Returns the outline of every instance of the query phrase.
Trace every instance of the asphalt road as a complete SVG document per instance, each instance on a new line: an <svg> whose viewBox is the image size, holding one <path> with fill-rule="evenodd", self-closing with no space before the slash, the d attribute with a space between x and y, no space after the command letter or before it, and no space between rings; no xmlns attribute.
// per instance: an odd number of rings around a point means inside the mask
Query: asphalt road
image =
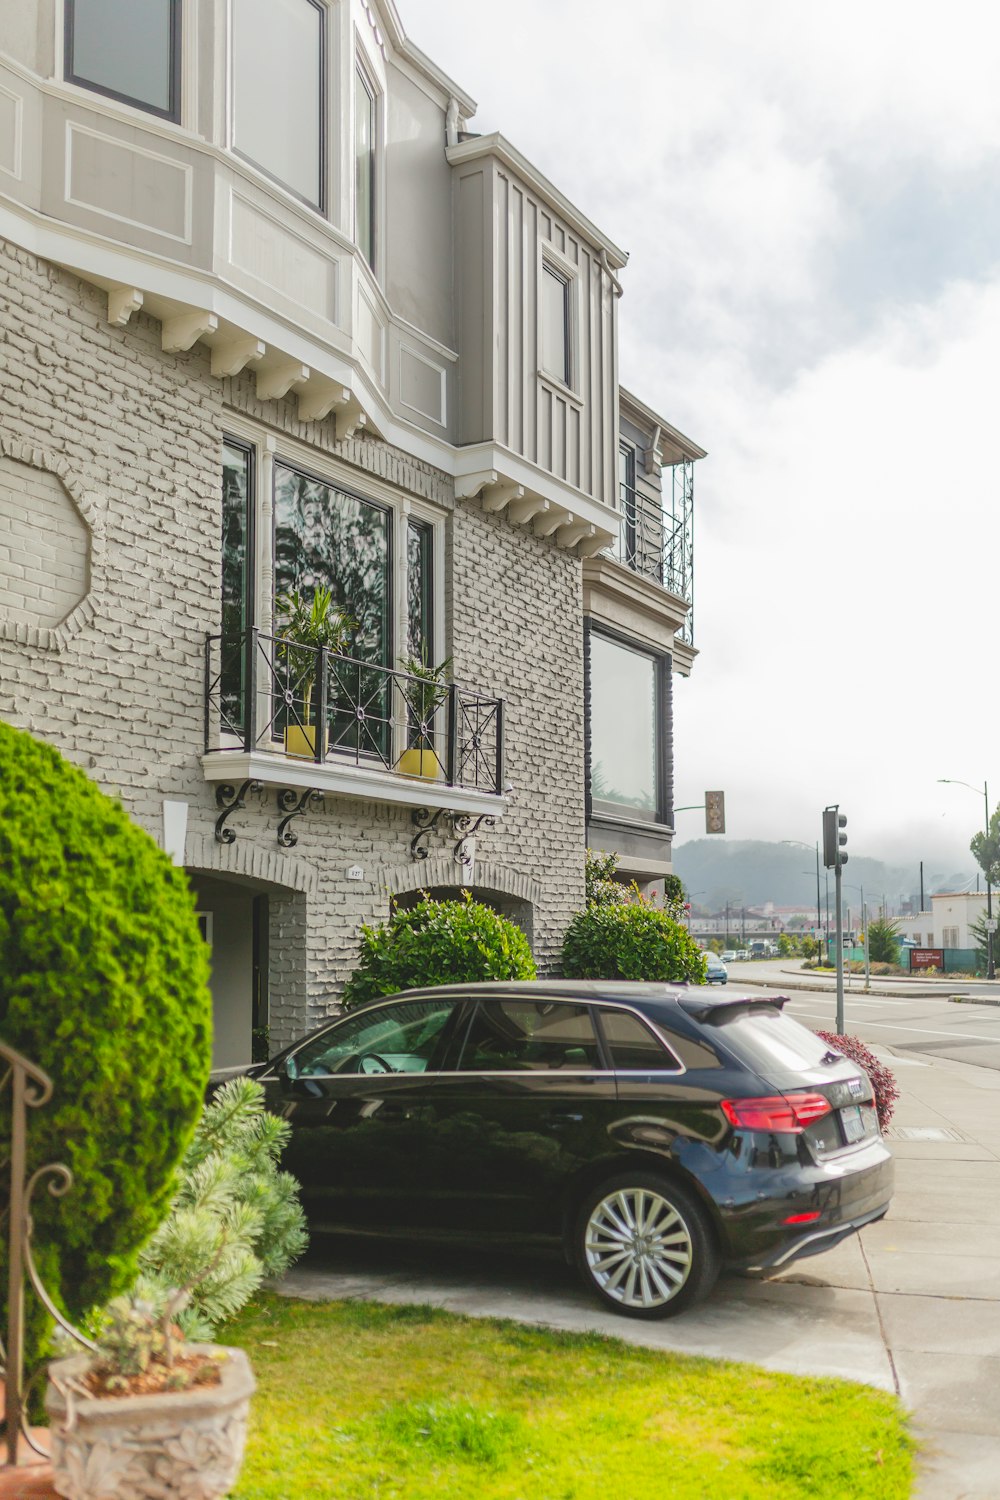
<svg viewBox="0 0 1000 1500"><path fill-rule="evenodd" d="M954 984L919 990L911 996L860 993L858 988L845 989L845 1030L870 1044L889 1049L901 1059L926 1055L947 1058L974 1066L1000 1071L1000 1005L951 1002L950 993L990 995L1000 1002L1000 986ZM836 1005L834 988L825 985L813 991L790 989L775 965L730 964L729 993L743 986L754 993L788 994L786 1012L813 1029L835 1030ZM799 984L808 982L808 973L783 976Z"/></svg>

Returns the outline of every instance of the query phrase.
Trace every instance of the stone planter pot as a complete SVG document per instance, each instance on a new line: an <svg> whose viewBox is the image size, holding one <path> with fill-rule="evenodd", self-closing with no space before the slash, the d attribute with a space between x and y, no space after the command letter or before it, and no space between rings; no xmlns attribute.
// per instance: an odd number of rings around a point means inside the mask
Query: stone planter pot
<svg viewBox="0 0 1000 1500"><path fill-rule="evenodd" d="M55 1491L69 1500L162 1500L166 1495L181 1500L217 1500L228 1493L237 1478L244 1454L248 1408L256 1382L244 1351L210 1345L190 1345L191 1350L225 1354L218 1385L138 1396L94 1398L64 1392L53 1381L63 1385L86 1374L91 1356L78 1354L52 1363L45 1404L50 1417L50 1447Z"/></svg>

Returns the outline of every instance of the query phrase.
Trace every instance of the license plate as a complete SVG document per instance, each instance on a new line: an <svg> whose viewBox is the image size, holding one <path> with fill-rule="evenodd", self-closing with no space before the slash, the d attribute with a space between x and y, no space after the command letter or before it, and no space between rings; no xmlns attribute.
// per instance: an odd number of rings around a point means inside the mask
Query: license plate
<svg viewBox="0 0 1000 1500"><path fill-rule="evenodd" d="M867 1124L860 1105L850 1105L841 1109L840 1113L846 1142L853 1143L864 1138L868 1132Z"/></svg>

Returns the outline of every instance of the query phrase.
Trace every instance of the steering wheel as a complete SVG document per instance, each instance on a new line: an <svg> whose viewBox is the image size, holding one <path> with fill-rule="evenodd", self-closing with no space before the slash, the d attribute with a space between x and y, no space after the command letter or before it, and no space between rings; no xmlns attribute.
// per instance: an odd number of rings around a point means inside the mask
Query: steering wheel
<svg viewBox="0 0 1000 1500"><path fill-rule="evenodd" d="M358 1071L365 1074L391 1073L395 1071L389 1063L379 1054L372 1052L362 1056L358 1063ZM368 1063L375 1063L376 1067L369 1067Z"/></svg>

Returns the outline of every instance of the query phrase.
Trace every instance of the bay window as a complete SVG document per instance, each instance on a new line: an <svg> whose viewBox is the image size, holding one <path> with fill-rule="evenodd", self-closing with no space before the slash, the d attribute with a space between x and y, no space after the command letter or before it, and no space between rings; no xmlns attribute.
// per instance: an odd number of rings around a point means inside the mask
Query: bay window
<svg viewBox="0 0 1000 1500"><path fill-rule="evenodd" d="M180 0L65 0L65 72L68 81L174 121L180 118Z"/></svg>
<svg viewBox="0 0 1000 1500"><path fill-rule="evenodd" d="M325 164L325 10L319 0L232 0L232 41L233 149L314 208L323 211Z"/></svg>
<svg viewBox="0 0 1000 1500"><path fill-rule="evenodd" d="M376 194L377 94L360 66L356 71L355 112L355 236L358 247L370 267L375 271L376 261L375 213Z"/></svg>

